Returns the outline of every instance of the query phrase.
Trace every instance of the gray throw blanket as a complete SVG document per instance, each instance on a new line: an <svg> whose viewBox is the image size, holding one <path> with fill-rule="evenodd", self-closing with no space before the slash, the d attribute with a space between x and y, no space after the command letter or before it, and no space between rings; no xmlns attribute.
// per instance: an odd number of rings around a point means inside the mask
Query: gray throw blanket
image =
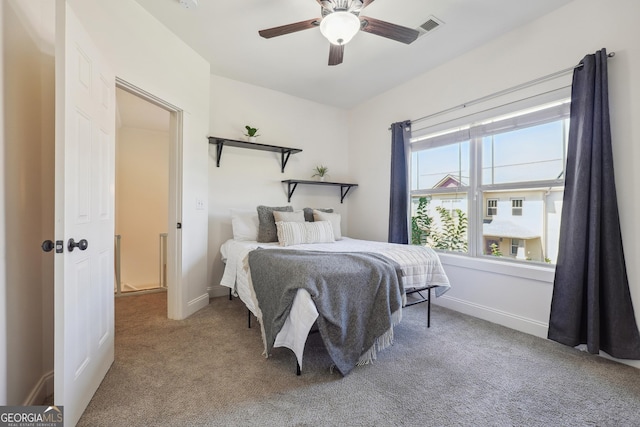
<svg viewBox="0 0 640 427"><path fill-rule="evenodd" d="M319 312L317 324L326 349L341 374L346 375L355 367L364 355L370 360L375 359L375 352L390 344L393 337L393 325L400 320L403 293L400 269L396 263L381 255L372 253L329 252L275 249L258 249L249 253L248 260L252 282L262 315L262 322L267 356L271 352L277 335L289 314L294 299L299 288L307 289Z"/></svg>

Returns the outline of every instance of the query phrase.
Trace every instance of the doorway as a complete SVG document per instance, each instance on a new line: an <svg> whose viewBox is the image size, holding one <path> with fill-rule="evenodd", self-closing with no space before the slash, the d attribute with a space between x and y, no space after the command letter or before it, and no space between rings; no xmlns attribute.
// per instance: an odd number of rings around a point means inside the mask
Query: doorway
<svg viewBox="0 0 640 427"><path fill-rule="evenodd" d="M116 87L116 140L115 173L115 228L114 245L115 277L114 289L116 296L134 293L167 291L167 245L169 173L170 112L134 94Z"/></svg>
<svg viewBox="0 0 640 427"><path fill-rule="evenodd" d="M178 302L176 297L181 253L181 243L176 224L180 223L181 189L182 110L129 83L116 77L116 112L115 208L114 265L115 269L114 292L116 296L156 292L167 292L167 316L174 319Z"/></svg>

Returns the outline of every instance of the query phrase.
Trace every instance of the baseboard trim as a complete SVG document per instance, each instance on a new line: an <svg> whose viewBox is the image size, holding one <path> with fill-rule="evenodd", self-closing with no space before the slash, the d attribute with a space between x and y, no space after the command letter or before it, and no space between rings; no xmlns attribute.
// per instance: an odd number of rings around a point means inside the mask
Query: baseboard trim
<svg viewBox="0 0 640 427"><path fill-rule="evenodd" d="M548 324L543 322L510 313L490 307L464 300L457 298L445 295L433 300L435 304L497 324L526 333L543 338L547 338Z"/></svg>
<svg viewBox="0 0 640 427"><path fill-rule="evenodd" d="M29 395L23 404L23 406L27 406L42 405L46 397L52 395L54 391L54 374L53 369L51 372L45 373L34 387Z"/></svg>
<svg viewBox="0 0 640 427"><path fill-rule="evenodd" d="M227 296L230 288L222 286L216 286L214 287L212 286L207 288L207 291L210 298L220 297L223 296Z"/></svg>
<svg viewBox="0 0 640 427"><path fill-rule="evenodd" d="M448 296L442 296L433 301L434 304L497 324L525 333L546 339L548 330L548 323L538 321L478 304ZM632 360L619 359L612 357L604 352L600 352L599 356L640 369L640 361Z"/></svg>
<svg viewBox="0 0 640 427"><path fill-rule="evenodd" d="M209 304L209 295L210 294L206 293L188 302L187 307L187 312L185 318L188 317L199 310L205 307Z"/></svg>

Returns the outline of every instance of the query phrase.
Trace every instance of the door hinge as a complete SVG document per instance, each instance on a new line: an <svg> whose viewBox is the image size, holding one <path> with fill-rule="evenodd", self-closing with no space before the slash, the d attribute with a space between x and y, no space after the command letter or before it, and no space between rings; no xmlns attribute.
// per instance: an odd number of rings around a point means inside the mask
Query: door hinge
<svg viewBox="0 0 640 427"><path fill-rule="evenodd" d="M182 224L183 223L179 222L177 224L177 229L181 229L182 228Z"/></svg>

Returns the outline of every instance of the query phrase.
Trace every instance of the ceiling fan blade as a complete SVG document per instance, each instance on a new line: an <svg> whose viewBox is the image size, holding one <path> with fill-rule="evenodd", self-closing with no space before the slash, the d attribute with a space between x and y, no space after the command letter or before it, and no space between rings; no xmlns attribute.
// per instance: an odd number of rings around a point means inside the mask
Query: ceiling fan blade
<svg viewBox="0 0 640 427"><path fill-rule="evenodd" d="M344 49L344 45L338 45L330 44L330 48L328 65L331 66L338 65L342 63L343 61Z"/></svg>
<svg viewBox="0 0 640 427"><path fill-rule="evenodd" d="M319 24L319 20L316 18L312 19L295 23L272 28L259 31L259 35L265 38L270 38L284 35L308 29L317 27Z"/></svg>
<svg viewBox="0 0 640 427"><path fill-rule="evenodd" d="M363 23L361 30L373 34L387 38L407 44L409 44L416 40L419 34L417 30L368 17L360 19Z"/></svg>
<svg viewBox="0 0 640 427"><path fill-rule="evenodd" d="M321 7L330 11L333 11L334 9L334 5L332 1L328 0L316 0L320 5Z"/></svg>

